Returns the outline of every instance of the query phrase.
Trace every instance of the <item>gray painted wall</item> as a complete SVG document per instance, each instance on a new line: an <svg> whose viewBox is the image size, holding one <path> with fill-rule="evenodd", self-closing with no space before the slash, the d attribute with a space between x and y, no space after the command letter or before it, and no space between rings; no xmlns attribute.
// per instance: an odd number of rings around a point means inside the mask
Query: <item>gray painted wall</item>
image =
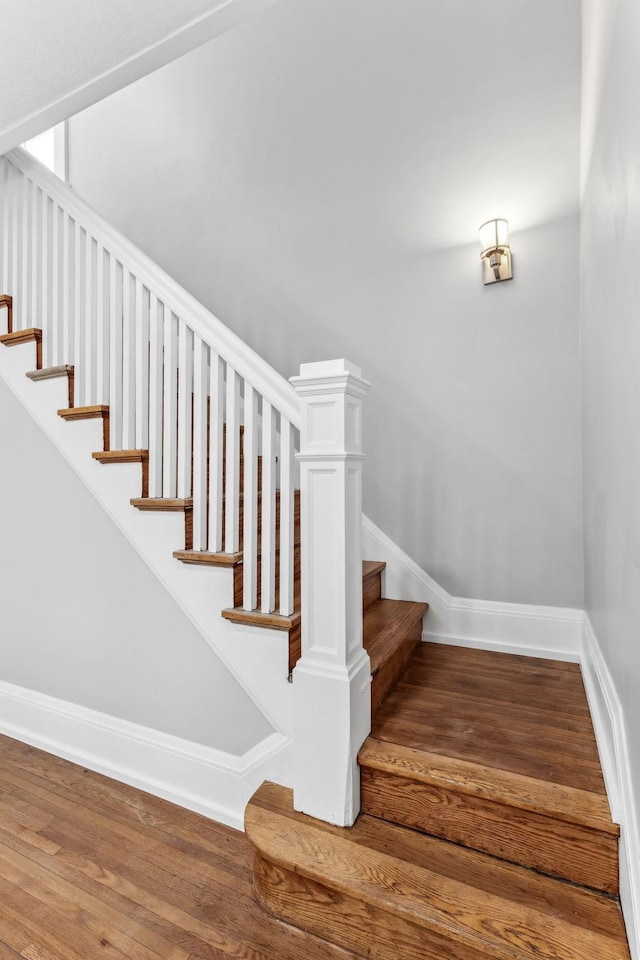
<svg viewBox="0 0 640 960"><path fill-rule="evenodd" d="M268 723L77 476L4 383L0 382L0 435L2 439L2 468L0 472L0 591L0 679L240 756L272 731Z"/></svg>
<svg viewBox="0 0 640 960"><path fill-rule="evenodd" d="M417 0L282 0L265 13L72 119L70 126L70 178L81 194L286 376L296 373L300 362L347 355L374 383L366 408L364 509L381 528L452 594L499 600L578 605L583 599L578 318L579 0L496 0L490 9L474 0L431 5ZM511 222L516 277L512 282L485 289L481 284L477 229L484 219L505 215Z"/></svg>
<svg viewBox="0 0 640 960"><path fill-rule="evenodd" d="M584 504L586 607L611 672L625 715L636 796L640 796L640 695L640 375L640 178L639 174L640 142L640 8L635 0L586 0L584 7L584 137L581 304L583 337L584 451Z"/></svg>

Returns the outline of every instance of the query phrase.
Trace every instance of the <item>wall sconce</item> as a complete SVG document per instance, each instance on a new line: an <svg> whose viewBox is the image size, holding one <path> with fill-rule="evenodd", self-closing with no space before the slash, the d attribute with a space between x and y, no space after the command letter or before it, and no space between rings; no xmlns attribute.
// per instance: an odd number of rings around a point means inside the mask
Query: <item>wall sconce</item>
<svg viewBox="0 0 640 960"><path fill-rule="evenodd" d="M504 280L512 279L512 262L509 241L508 221L504 219L496 219L485 222L480 228L481 255L483 271L483 281L485 285Z"/></svg>

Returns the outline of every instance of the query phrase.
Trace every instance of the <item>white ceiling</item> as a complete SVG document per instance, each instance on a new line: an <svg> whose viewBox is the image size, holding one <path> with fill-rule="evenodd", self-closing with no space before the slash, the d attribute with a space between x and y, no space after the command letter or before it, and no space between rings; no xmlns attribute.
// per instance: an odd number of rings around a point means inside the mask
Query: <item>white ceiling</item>
<svg viewBox="0 0 640 960"><path fill-rule="evenodd" d="M108 0L0 0L0 21L2 25L2 55L0 65L0 154L20 143L233 26L270 5L275 0Z"/></svg>

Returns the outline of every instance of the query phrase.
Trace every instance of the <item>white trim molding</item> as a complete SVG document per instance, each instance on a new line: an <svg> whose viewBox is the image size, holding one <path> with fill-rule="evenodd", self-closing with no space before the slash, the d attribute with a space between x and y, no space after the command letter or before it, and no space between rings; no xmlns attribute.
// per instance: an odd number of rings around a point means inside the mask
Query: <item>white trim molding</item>
<svg viewBox="0 0 640 960"><path fill-rule="evenodd" d="M187 808L242 831L244 810L251 795L265 779L283 783L289 783L290 740L281 734L273 733L241 756L230 754L0 680L0 733L28 744Z"/></svg>
<svg viewBox="0 0 640 960"><path fill-rule="evenodd" d="M638 822L638 799L634 794L629 755L629 740L622 708L615 686L590 620L585 612L583 619L582 671L613 819L620 824L621 832L619 850L620 872L620 896L632 960L640 960L640 836Z"/></svg>
<svg viewBox="0 0 640 960"><path fill-rule="evenodd" d="M430 608L426 617L423 640L491 650L508 653L578 662L581 654L583 613L581 609L488 601L452 596L423 570L370 520L363 515L363 558L386 561L384 596L393 599L407 599L429 603Z"/></svg>

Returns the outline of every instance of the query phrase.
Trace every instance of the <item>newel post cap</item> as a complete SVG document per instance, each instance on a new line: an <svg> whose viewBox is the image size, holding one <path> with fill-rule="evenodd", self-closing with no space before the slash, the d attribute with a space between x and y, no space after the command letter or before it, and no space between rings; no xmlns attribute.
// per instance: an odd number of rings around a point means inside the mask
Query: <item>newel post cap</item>
<svg viewBox="0 0 640 960"><path fill-rule="evenodd" d="M371 384L363 378L361 368L345 358L300 364L300 375L289 378L291 383L298 393L307 394L313 392L313 387L336 388L341 392L346 389L350 392L363 396Z"/></svg>

